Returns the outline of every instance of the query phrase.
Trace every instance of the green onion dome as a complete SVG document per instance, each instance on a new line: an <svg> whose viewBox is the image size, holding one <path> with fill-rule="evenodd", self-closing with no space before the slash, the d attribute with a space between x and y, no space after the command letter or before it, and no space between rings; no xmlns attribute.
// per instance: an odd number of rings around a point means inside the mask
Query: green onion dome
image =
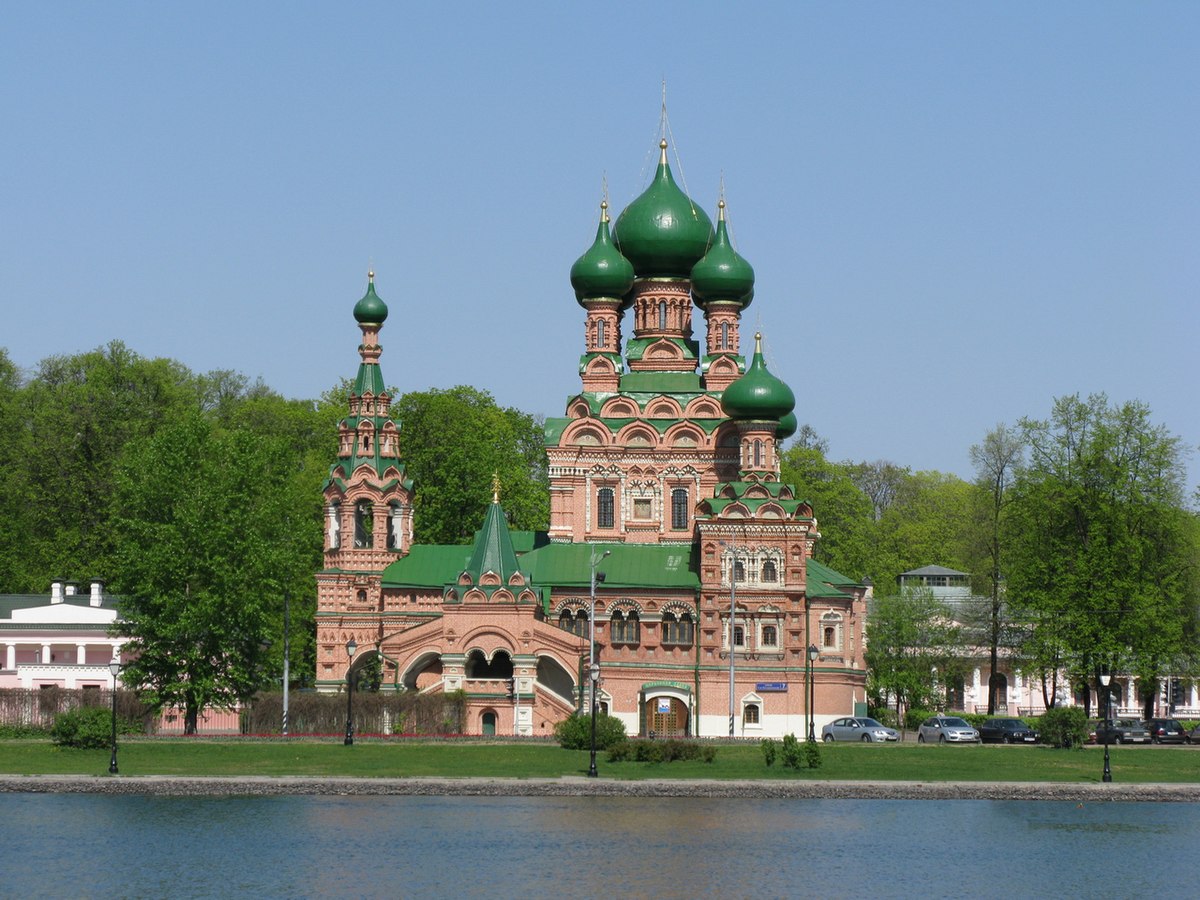
<svg viewBox="0 0 1200 900"><path fill-rule="evenodd" d="M779 441L785 440L795 434L798 428L798 421L794 411L782 417L777 425L775 437Z"/></svg>
<svg viewBox="0 0 1200 900"><path fill-rule="evenodd" d="M768 371L761 350L761 333L755 335L755 350L752 362L745 373L724 390L721 401L723 410L727 416L737 419L766 420L770 419L779 420L785 417L795 408L795 398L793 392L786 384Z"/></svg>
<svg viewBox="0 0 1200 900"><path fill-rule="evenodd" d="M725 215L725 203L722 199L719 203L718 221L714 241L703 258L699 260L691 270L692 294L697 303L703 307L709 302L724 301L737 303L744 307L748 306L753 296L754 274L752 266L734 250L729 240Z"/></svg>
<svg viewBox="0 0 1200 900"><path fill-rule="evenodd" d="M368 273L369 280L367 292L357 303L354 308L354 318L361 324L371 324L382 325L386 320L388 313L387 306L376 293L373 282L374 271Z"/></svg>
<svg viewBox="0 0 1200 900"><path fill-rule="evenodd" d="M605 200L601 205L601 217L594 243L573 265L570 272L570 279L578 301L583 305L585 300L603 298L620 299L629 292L634 280L634 270L632 264L613 246L609 229L608 204Z"/></svg>
<svg viewBox="0 0 1200 900"><path fill-rule="evenodd" d="M638 277L688 277L693 267L706 252L713 235L711 222L703 210L699 209L675 183L667 161L667 143L664 139L660 144L661 153L657 174L649 187L623 210L616 222L613 238L618 250L631 262Z"/></svg>

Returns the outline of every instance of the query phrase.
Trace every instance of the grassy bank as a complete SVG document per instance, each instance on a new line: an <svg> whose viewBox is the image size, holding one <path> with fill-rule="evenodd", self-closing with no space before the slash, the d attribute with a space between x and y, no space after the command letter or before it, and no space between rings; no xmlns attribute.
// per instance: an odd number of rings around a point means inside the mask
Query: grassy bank
<svg viewBox="0 0 1200 900"><path fill-rule="evenodd" d="M287 776L403 777L408 776L543 778L586 775L588 763L587 751L567 751L550 744L360 740L350 748L338 742L294 739L265 742L230 739L176 739L128 740L119 746L120 775ZM597 756L601 777L632 780L648 778L779 779L1094 783L1101 780L1102 748L1068 751L1040 747L978 746L948 747L905 745L893 746L842 744L821 746L823 764L818 770L788 770L776 764L768 769L757 745L720 746L715 762L609 763L602 752ZM1200 749L1188 747L1116 747L1110 751L1114 780L1131 783L1200 783ZM42 740L0 741L0 773L106 775L109 752L62 749Z"/></svg>

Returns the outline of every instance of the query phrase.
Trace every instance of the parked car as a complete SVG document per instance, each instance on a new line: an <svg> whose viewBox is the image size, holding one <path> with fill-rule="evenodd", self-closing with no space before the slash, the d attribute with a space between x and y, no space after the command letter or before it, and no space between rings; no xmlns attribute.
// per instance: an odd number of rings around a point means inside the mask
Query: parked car
<svg viewBox="0 0 1200 900"><path fill-rule="evenodd" d="M1188 738L1187 733L1179 720L1171 718L1153 718L1146 721L1145 726L1149 732L1151 743L1185 743Z"/></svg>
<svg viewBox="0 0 1200 900"><path fill-rule="evenodd" d="M922 723L918 730L918 743L932 742L943 743L951 742L958 743L980 743L980 733L960 717L944 716L934 716Z"/></svg>
<svg viewBox="0 0 1200 900"><path fill-rule="evenodd" d="M883 742L894 742L899 740L899 734L896 730L886 727L876 720L868 717L843 717L822 727L822 740L826 742L839 741Z"/></svg>
<svg viewBox="0 0 1200 900"><path fill-rule="evenodd" d="M1038 733L1022 720L1015 718L999 718L988 720L979 727L978 731L982 742L999 742L1007 744L1020 743L1036 743L1038 739Z"/></svg>
<svg viewBox="0 0 1200 900"><path fill-rule="evenodd" d="M1188 743L1200 743L1200 724L1197 724L1188 734Z"/></svg>
<svg viewBox="0 0 1200 900"><path fill-rule="evenodd" d="M1119 744L1128 743L1151 743L1151 734L1140 721L1133 719L1109 719L1100 721L1095 725L1094 738L1095 743L1105 743L1107 738L1107 742Z"/></svg>

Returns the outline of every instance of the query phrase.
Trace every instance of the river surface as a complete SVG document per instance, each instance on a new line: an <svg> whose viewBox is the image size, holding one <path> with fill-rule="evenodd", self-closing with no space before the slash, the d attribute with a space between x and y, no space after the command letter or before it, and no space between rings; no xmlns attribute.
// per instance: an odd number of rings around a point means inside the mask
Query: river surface
<svg viewBox="0 0 1200 900"><path fill-rule="evenodd" d="M0 794L0 897L486 897L490 900L523 897L830 897L895 896L950 897L1119 896L1123 878L1131 888L1145 882L1132 871L1166 871L1193 858L1200 843L1200 804L1033 801L825 800L414 797L169 797L38 794ZM1163 881L1188 894L1190 877Z"/></svg>

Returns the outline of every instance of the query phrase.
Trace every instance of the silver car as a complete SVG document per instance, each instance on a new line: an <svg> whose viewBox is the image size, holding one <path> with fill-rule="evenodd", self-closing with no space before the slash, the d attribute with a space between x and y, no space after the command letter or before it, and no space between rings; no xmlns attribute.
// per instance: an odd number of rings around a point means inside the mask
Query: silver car
<svg viewBox="0 0 1200 900"><path fill-rule="evenodd" d="M936 742L940 744L949 743L980 743L981 739L979 732L960 717L946 716L935 716L926 720L918 729L918 743Z"/></svg>
<svg viewBox="0 0 1200 900"><path fill-rule="evenodd" d="M826 742L839 741L884 742L894 742L899 740L898 732L883 725L873 718L863 717L844 717L822 727L822 740Z"/></svg>

